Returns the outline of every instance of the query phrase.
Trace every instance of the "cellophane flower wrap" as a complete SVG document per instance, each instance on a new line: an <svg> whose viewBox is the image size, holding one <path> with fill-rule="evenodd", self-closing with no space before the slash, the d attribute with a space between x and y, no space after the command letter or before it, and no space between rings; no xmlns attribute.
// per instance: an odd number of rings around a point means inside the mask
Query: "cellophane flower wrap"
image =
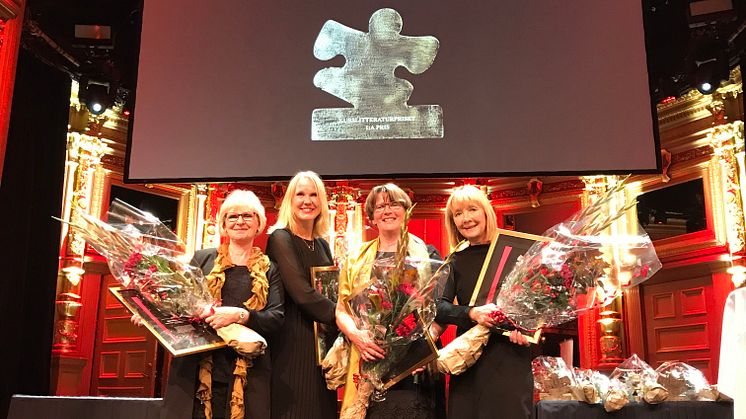
<svg viewBox="0 0 746 419"><path fill-rule="evenodd" d="M534 387L539 393L540 400L578 400L577 396L572 392L576 384L573 372L566 364L562 358L546 356L538 356L532 362L532 372L534 380Z"/></svg>
<svg viewBox="0 0 746 419"><path fill-rule="evenodd" d="M619 195L623 195L623 182L619 182L616 186L610 189L595 202L564 221L549 229L543 234L549 241L537 241L519 260L504 280L496 304L507 319L509 326L527 330L534 330L540 327L551 327L575 319L579 313L591 308L604 306L620 295L624 287L633 286L645 281L662 267L650 239L638 224L625 223L623 216L635 203L620 202Z"/></svg>
<svg viewBox="0 0 746 419"><path fill-rule="evenodd" d="M667 389L669 393L668 400L681 401L713 401L719 399L719 394L716 388L712 387L702 372L698 369L686 363L678 361L666 361L659 366L655 371L657 374L657 381Z"/></svg>
<svg viewBox="0 0 746 419"><path fill-rule="evenodd" d="M373 264L368 284L352 293L349 301L352 314L358 328L370 331L376 343L386 351L386 358L370 362L366 361L361 363L361 378L369 381L380 394L385 384L384 379L392 368L403 358L412 343L424 337L435 317L435 302L433 296L433 289L436 284L443 282L448 275L449 268L440 261L428 259L405 258L402 270L397 269L397 262L394 257L377 259Z"/></svg>
<svg viewBox="0 0 746 419"><path fill-rule="evenodd" d="M185 247L178 237L154 216L118 200L113 200L108 213L108 223L84 213L80 213L80 222L71 225L82 238L100 254L106 258L112 275L126 288L133 288L139 290L141 295L161 311L180 317L197 317L213 306L214 300L206 285L202 271L183 260Z"/></svg>

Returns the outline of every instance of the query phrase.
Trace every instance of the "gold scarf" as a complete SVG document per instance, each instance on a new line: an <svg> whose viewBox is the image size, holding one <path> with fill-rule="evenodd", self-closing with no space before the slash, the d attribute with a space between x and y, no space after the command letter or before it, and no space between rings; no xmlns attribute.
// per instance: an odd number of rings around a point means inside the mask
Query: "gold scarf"
<svg viewBox="0 0 746 419"><path fill-rule="evenodd" d="M266 275L270 266L269 259L258 247L254 247L247 265L252 282L252 296L242 304L249 310L261 310L266 306L269 283ZM230 404L230 419L242 419L244 415L244 387L246 382L247 370L250 366L250 361L242 356L238 356L233 374L234 378ZM214 265L210 273L206 275L206 282L211 294L216 301L221 299L222 288L225 282L225 271L230 268L236 266L231 260L227 244L223 244L218 249L218 254L215 260ZM213 364L211 355L207 355L199 363L197 398L201 400L204 406L205 419L212 419L212 391L211 387L212 381L211 377Z"/></svg>

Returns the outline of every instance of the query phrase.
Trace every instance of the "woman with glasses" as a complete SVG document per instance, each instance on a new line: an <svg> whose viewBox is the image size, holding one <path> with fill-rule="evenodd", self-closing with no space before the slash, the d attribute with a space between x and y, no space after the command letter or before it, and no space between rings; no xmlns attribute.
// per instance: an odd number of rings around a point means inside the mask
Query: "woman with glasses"
<svg viewBox="0 0 746 419"><path fill-rule="evenodd" d="M346 410L351 408L357 392L355 378L359 371L359 362L383 359L386 355L385 350L375 343L369 330L360 330L347 309L347 303L353 290L369 278L371 264L378 258L391 257L395 254L406 212L412 205L410 198L403 190L394 184L390 183L373 187L365 202L365 209L369 222L378 230L378 238L363 244L360 250L350 255L340 278L339 297L336 309L337 324L352 344L350 352L349 367L346 381L344 398L341 410L343 416ZM383 402L370 402L366 418L404 418L413 419L438 417L432 379L425 383L410 376L389 389ZM428 248L420 238L410 234L408 254L418 259L440 258L433 247L432 255Z"/></svg>
<svg viewBox="0 0 746 419"><path fill-rule="evenodd" d="M217 248L198 250L190 263L202 269L211 294L219 303L204 320L215 329L235 323L247 326L266 338L282 325L284 294L279 273L259 248L254 246L254 240L266 225L265 211L255 194L245 190L235 190L225 199L218 213L219 233L228 241ZM270 348L263 354L248 361L229 348L173 359L164 408L166 417L220 418L235 417L262 419L270 417L270 385L271 379Z"/></svg>
<svg viewBox="0 0 746 419"><path fill-rule="evenodd" d="M272 261L277 264L286 293L285 306L285 324L271 339L273 368L272 383L272 418L299 418L320 419L336 417L336 392L327 389L323 373L317 364L313 322L318 322L335 328L335 304L312 288L310 273L311 267L334 265L329 246L322 236L326 234L329 226L329 213L325 187L318 175L309 171L297 173L290 182L281 204L277 222L272 228L266 250Z"/></svg>
<svg viewBox="0 0 746 419"><path fill-rule="evenodd" d="M457 326L457 335L461 335L477 323L490 328L496 326L496 320L491 314L498 309L493 303L472 307L469 304L492 240L496 237L497 230L496 215L485 193L475 186L467 185L455 190L447 201L445 223L451 247L457 250L451 259L451 275L446 283L443 294L437 305L436 321L440 324L453 324ZM450 379L448 403L448 418L487 418L500 417L520 419L530 418L533 398L533 384L530 353L526 337L514 330L508 338L499 334L492 334L479 359L473 366L460 375L452 375Z"/></svg>

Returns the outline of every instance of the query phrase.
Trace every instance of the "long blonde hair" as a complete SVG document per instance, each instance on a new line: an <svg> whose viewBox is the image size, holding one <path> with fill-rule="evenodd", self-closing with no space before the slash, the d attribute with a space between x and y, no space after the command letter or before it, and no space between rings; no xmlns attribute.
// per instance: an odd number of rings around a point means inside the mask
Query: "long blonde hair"
<svg viewBox="0 0 746 419"><path fill-rule="evenodd" d="M310 171L303 171L298 173L292 178L284 195L279 210L277 222L267 231L271 234L274 230L286 228L296 235L299 231L298 223L293 214L292 203L293 198L297 190L300 180L304 179L308 179L315 185L320 203L320 213L314 221L314 225L312 233L313 237L324 237L328 233L329 223L329 206L325 187L323 182L319 176L314 172Z"/></svg>
<svg viewBox="0 0 746 419"><path fill-rule="evenodd" d="M460 205L470 201L481 207L485 214L486 222L486 236L490 241L495 238L497 231L497 225L496 214L485 193L480 189L472 185L465 185L455 189L447 201L446 208L445 225L450 245L454 249L458 243L466 239L460 233L454 221L454 217L453 210L456 205Z"/></svg>

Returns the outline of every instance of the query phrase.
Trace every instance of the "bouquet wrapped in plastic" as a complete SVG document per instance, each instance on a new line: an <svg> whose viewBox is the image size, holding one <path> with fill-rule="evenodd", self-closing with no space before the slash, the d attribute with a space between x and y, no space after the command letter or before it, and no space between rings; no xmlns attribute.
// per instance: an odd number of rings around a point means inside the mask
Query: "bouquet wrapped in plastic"
<svg viewBox="0 0 746 419"><path fill-rule="evenodd" d="M386 358L379 360L361 362L361 377L371 383L376 392L380 394L395 383L394 377L404 372L401 367L412 366L404 359L409 356L414 344L430 345L428 333L429 327L435 316L435 304L433 296L433 289L438 282L442 282L448 276L449 268L442 265L441 261L408 257L400 260L395 257L375 259L371 272L371 278L363 288L354 290L349 299L351 314L359 329L370 331L374 339L386 352ZM416 362L425 360L412 358Z"/></svg>
<svg viewBox="0 0 746 419"><path fill-rule="evenodd" d="M125 290L135 290L143 301L143 307L150 306L156 313L160 330L151 329L163 344L177 356L188 353L190 347L205 345L213 340L221 344L221 339L240 353L248 357L262 353L266 346L266 341L254 331L238 324L233 324L219 329L216 337L214 331L200 319L212 311L216 303L208 288L202 271L184 260L184 246L178 237L154 216L115 199L108 210L108 223L84 213L76 213L76 222L69 224L81 237L100 254L106 258L111 272Z"/></svg>
<svg viewBox="0 0 746 419"><path fill-rule="evenodd" d="M563 359L558 357L538 356L532 362L532 371L534 379L534 387L539 393L540 400L581 400L576 392L576 381L572 370L568 368Z"/></svg>
<svg viewBox="0 0 746 419"><path fill-rule="evenodd" d="M497 298L496 304L510 323L519 329L532 330L542 327L550 327L575 319L579 313L589 309L606 305L619 295L624 287L637 285L650 277L662 267L649 237L638 225L634 232L616 233L608 231L616 221L635 204L631 203L616 209L613 203L616 195L622 191L622 181L592 204L542 234L552 240L536 242L519 260L504 280Z"/></svg>
<svg viewBox="0 0 746 419"><path fill-rule="evenodd" d="M614 378L609 380L608 390L604 393L603 393L601 398L604 409L608 412L612 412L620 410L629 403L629 396L625 384L618 379Z"/></svg>
<svg viewBox="0 0 746 419"><path fill-rule="evenodd" d="M652 404L660 403L668 398L668 392L657 381L658 375L651 366L634 354L616 367L610 376L611 379L618 379L623 385L630 400L636 402L645 401Z"/></svg>
<svg viewBox="0 0 746 419"><path fill-rule="evenodd" d="M108 212L108 224L85 213L79 213L82 224L71 224L80 236L100 254L106 258L112 275L125 287L138 289L142 296L162 310L177 316L195 317L211 308L215 302L206 285L201 270L180 260L184 253L184 246L180 239L154 216L115 199Z"/></svg>
<svg viewBox="0 0 746 419"><path fill-rule="evenodd" d="M658 383L665 387L669 395L668 400L673 400L684 401L688 400L695 401L713 401L719 398L718 391L713 387L709 383L701 371L685 363L676 361L667 361L660 365L656 370Z"/></svg>
<svg viewBox="0 0 746 419"><path fill-rule="evenodd" d="M609 391L609 378L598 371L590 369L575 369L574 372L575 379L578 390L574 393L580 395L579 399L590 404L596 404L601 402L601 397Z"/></svg>

